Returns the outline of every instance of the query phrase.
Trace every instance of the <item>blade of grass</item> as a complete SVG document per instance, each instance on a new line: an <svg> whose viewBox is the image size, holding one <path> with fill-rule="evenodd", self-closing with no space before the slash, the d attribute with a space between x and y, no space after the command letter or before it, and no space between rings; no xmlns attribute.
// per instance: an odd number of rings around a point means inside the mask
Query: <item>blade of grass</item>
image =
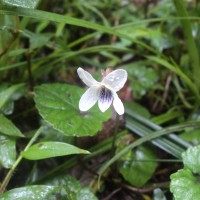
<svg viewBox="0 0 200 200"><path fill-rule="evenodd" d="M200 103L200 98L198 89L197 87L187 75L182 71L181 70L176 64L176 66L172 65L176 63L174 63L172 64L168 62L168 61L158 57L154 56L147 56L148 59L153 61L165 67L181 77L183 80L188 86L196 97L197 98L196 102Z"/></svg>
<svg viewBox="0 0 200 200"><path fill-rule="evenodd" d="M142 46L152 52L156 53L157 54L161 54L145 43L139 40L135 39L134 39L126 34L121 33L117 31L112 28L104 26L99 24L93 23L88 21L75 18L69 16L65 16L58 14L48 12L39 10L37 10L26 8L17 7L5 5L0 4L0 15L13 15L26 17L33 18L41 20L46 20L56 22L61 22L67 24L78 26L90 29L99 31L105 33L106 33L120 37L125 38L137 44Z"/></svg>
<svg viewBox="0 0 200 200"><path fill-rule="evenodd" d="M174 111L170 110L172 111L169 111L165 113L161 114L157 116L155 116L152 118L151 119L152 122L158 125L162 124L166 122L168 122L174 119L178 119L177 118L182 116L184 114L181 112L176 110Z"/></svg>
<svg viewBox="0 0 200 200"><path fill-rule="evenodd" d="M127 128L128 128L139 135L142 136L150 134L154 131L157 131L162 129L162 127L154 123L150 120L144 117L130 109L126 109L127 117L126 124ZM181 154L184 150L190 146L190 144L186 142L175 134L171 134L165 137L168 137L166 138L160 138L153 142L155 145L169 153L179 158ZM177 151L178 149L178 153Z"/></svg>
<svg viewBox="0 0 200 200"><path fill-rule="evenodd" d="M199 53L194 39L192 35L192 28L191 21L187 19L183 20L181 20L182 27L184 35L186 39L186 43L188 52L190 59L191 65L193 72L193 79L195 83L199 90L200 90L200 68L199 57ZM182 0L173 0L173 2L176 8L177 14L181 17L188 17L188 14L186 9L185 2Z"/></svg>
<svg viewBox="0 0 200 200"><path fill-rule="evenodd" d="M164 138L160 138L152 141L153 144L163 150L174 156L180 160L181 154L185 149L175 144L171 141L168 139ZM131 119L128 116L126 119L126 127L130 130L142 137L144 137L148 135L151 135L153 131L147 128L140 123L135 120Z"/></svg>
<svg viewBox="0 0 200 200"><path fill-rule="evenodd" d="M76 56L82 54L94 53L102 51L115 52L134 52L134 50L128 48L124 48L115 46L105 45L97 45L99 46L94 46L78 50L79 51L71 51L65 52L62 50L63 51L58 51L53 54L50 55L50 58L59 57L53 61L53 64L55 64L59 62L64 59L68 59Z"/></svg>

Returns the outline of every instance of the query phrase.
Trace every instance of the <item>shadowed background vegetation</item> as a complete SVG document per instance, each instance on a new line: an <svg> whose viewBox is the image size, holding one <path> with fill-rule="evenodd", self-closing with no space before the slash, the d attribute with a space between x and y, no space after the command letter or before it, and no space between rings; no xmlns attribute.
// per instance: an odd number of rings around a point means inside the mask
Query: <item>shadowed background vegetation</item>
<svg viewBox="0 0 200 200"><path fill-rule="evenodd" d="M0 156L0 199L25 199L67 199L71 200L96 199L108 200L113 199L151 199L160 200L173 199L198 200L200 193L198 182L200 170L199 162L200 150L200 124L199 120L200 102L200 62L199 58L200 44L200 27L199 23L200 3L196 0L187 1L179 0L142 0L126 1L122 0L84 1L78 0L72 1L6 0L0 0ZM114 70L118 68L125 69L128 73L128 80L124 87L119 94L125 106L125 116L117 116L112 108L102 114L97 106L85 113L81 113L78 108L78 103L85 87L77 75L77 67L82 67L93 75L95 79L101 81L101 71L107 69Z"/></svg>

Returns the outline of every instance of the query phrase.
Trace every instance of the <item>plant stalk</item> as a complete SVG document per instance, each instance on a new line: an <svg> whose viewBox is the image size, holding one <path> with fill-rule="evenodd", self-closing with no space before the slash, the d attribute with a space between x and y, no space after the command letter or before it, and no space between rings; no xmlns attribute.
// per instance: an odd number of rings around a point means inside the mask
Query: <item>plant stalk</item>
<svg viewBox="0 0 200 200"><path fill-rule="evenodd" d="M11 178L13 173L23 158L20 154L18 158L19 159L17 159L12 167L9 171L5 178L4 179L0 187L0 194L3 194ZM41 133L43 129L43 127L42 127L39 129L38 130L29 142L25 148L24 151L28 150L30 146L34 143L37 138Z"/></svg>

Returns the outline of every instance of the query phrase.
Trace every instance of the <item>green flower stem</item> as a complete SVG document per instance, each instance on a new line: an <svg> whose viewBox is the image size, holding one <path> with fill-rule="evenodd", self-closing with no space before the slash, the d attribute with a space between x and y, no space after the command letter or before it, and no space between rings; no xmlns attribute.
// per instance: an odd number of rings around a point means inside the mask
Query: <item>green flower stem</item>
<svg viewBox="0 0 200 200"><path fill-rule="evenodd" d="M11 178L13 173L23 158L20 154L18 158L19 159L17 159L12 167L9 171L8 173L4 179L0 187L0 194L4 193L5 190ZM42 127L39 129L38 130L29 142L25 148L24 151L28 150L30 146L34 143L37 138L41 133L43 129L43 127Z"/></svg>
<svg viewBox="0 0 200 200"><path fill-rule="evenodd" d="M181 20L184 36L185 36L186 40L187 49L189 54L191 65L193 72L193 78L195 83L198 88L199 90L200 88L200 78L199 80L200 74L200 70L199 55L197 47L194 39L192 35L192 30L191 21L188 19L184 20ZM173 0L174 4L176 8L177 14L181 17L188 17L188 14L186 9L185 4L183 0Z"/></svg>
<svg viewBox="0 0 200 200"><path fill-rule="evenodd" d="M118 131L119 125L119 116L115 111L116 115L115 124L115 129L113 135L112 147L111 152L111 156L113 156L115 152L115 147L116 139Z"/></svg>

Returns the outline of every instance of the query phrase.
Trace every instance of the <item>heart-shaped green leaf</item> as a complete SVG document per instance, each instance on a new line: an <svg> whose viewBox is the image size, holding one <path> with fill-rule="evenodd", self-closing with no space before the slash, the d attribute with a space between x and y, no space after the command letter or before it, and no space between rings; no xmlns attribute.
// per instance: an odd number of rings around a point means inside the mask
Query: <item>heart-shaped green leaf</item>
<svg viewBox="0 0 200 200"><path fill-rule="evenodd" d="M35 186L30 186L13 189L4 193L4 194L0 196L0 199L3 200L12 200L10 199L17 200L28 200L26 199L33 200L39 200L56 199L56 192L60 190L61 188L62 187L55 186L37 185L33 185Z"/></svg>
<svg viewBox="0 0 200 200"><path fill-rule="evenodd" d="M200 158L199 160L200 156L200 145L197 146L188 148L187 151L183 152L182 156L184 165L188 168L194 173L196 173L200 174Z"/></svg>
<svg viewBox="0 0 200 200"><path fill-rule="evenodd" d="M146 67L145 65L146 63L133 63L126 65L127 66L123 69L126 69L129 75L130 85L133 90L134 99L135 98L140 99L141 97L145 95L148 90L154 86L158 78L158 77L155 71L151 68Z"/></svg>
<svg viewBox="0 0 200 200"><path fill-rule="evenodd" d="M133 185L139 187L143 186L151 177L153 174L157 166L157 162L153 160L157 159L156 158L155 154L151 149L146 146L140 146L140 147L134 150L135 151L130 151L125 155L121 158L118 167L120 172L124 178L126 180L132 184ZM129 140L128 136L124 136L121 140L125 140L119 143L123 143L124 141L129 141ZM119 144L118 146L118 150L124 146L123 144Z"/></svg>
<svg viewBox="0 0 200 200"><path fill-rule="evenodd" d="M85 154L89 153L88 151L84 150L69 144L61 142L40 142L42 143L38 143L32 146L27 150L21 153L22 156L27 159L33 160L37 160L54 157L67 155L74 154Z"/></svg>
<svg viewBox="0 0 200 200"><path fill-rule="evenodd" d="M90 135L91 136L95 134L102 129L102 123L110 118L110 112L108 111L104 113L100 112L100 110L96 107L94 107L87 112L80 112L78 107L78 103L81 96L84 92L84 90L78 87L66 84L45 84L35 88L35 99L36 105L42 117L48 122L56 129L67 135L72 136L86 136Z"/></svg>
<svg viewBox="0 0 200 200"><path fill-rule="evenodd" d="M171 175L170 179L171 177L170 189L173 194L175 198L175 200L199 200L200 194L200 189L199 184L198 177L195 177L189 169L182 169L177 172Z"/></svg>

